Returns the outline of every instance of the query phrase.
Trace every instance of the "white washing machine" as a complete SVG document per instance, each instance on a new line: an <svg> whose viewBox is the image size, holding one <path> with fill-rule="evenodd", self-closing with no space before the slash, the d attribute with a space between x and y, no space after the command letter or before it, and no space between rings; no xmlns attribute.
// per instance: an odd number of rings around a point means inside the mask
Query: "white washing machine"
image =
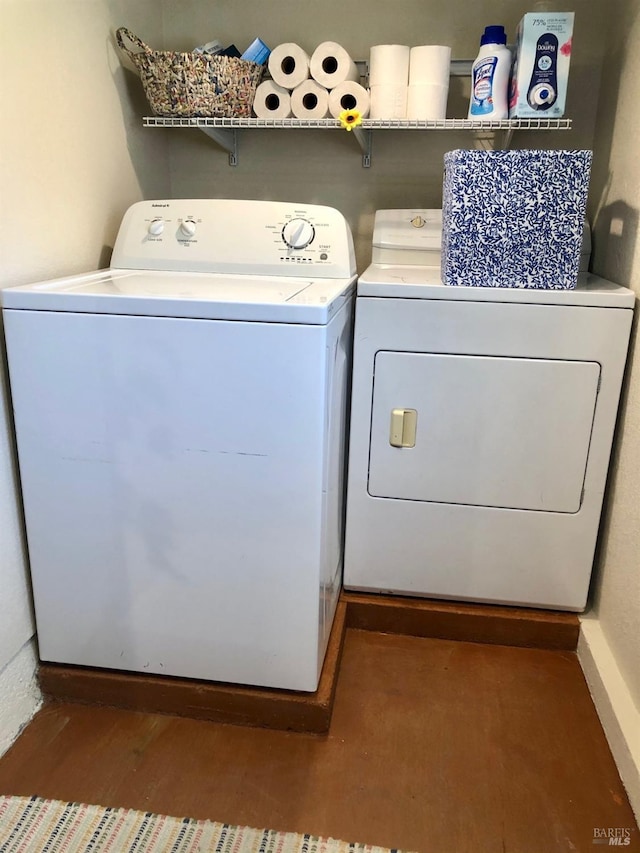
<svg viewBox="0 0 640 853"><path fill-rule="evenodd" d="M349 387L355 264L350 230L341 214L327 207L252 201L185 200L139 202L127 212L120 228L110 270L5 290L2 297L40 654L45 661L308 691L316 690L341 583L346 416Z"/></svg>
<svg viewBox="0 0 640 853"><path fill-rule="evenodd" d="M440 279L438 212L414 211L379 211L375 223L373 262L359 280L356 303L345 557L345 587L358 590L579 611L585 608L633 313L634 293L595 276L572 291L442 286Z"/></svg>

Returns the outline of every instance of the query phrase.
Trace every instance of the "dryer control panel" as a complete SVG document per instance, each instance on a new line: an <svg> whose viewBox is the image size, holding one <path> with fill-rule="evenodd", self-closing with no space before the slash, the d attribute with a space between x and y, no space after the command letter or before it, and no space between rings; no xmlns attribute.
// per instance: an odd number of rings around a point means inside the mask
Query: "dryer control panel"
<svg viewBox="0 0 640 853"><path fill-rule="evenodd" d="M316 278L348 278L356 274L352 235L348 224L340 212L330 207L279 202L219 199L146 200L136 203L126 212L118 234L111 262L111 268L239 274L309 276Z"/></svg>

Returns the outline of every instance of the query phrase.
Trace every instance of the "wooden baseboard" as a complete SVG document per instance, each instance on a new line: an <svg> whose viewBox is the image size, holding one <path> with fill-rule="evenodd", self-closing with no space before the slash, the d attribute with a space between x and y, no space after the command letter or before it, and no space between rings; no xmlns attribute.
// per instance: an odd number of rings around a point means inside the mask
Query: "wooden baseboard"
<svg viewBox="0 0 640 853"><path fill-rule="evenodd" d="M44 695L49 699L123 708L150 713L163 713L219 722L311 733L326 733L329 729L346 626L346 604L341 601L338 605L318 689L314 694L264 688L255 688L220 683L75 666L41 663L39 670L40 685Z"/></svg>
<svg viewBox="0 0 640 853"><path fill-rule="evenodd" d="M478 604L469 604L428 599L381 595L373 593L357 593L344 591L341 598L347 607L347 627L386 633L494 644L572 651L576 650L579 633L579 620L576 614L563 612Z"/></svg>

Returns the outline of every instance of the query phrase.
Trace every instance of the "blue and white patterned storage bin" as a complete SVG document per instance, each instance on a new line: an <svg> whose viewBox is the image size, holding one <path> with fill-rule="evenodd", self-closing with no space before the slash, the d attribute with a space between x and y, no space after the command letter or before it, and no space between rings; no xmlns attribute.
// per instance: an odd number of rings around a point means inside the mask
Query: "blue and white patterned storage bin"
<svg viewBox="0 0 640 853"><path fill-rule="evenodd" d="M444 154L445 170L443 194L442 279L445 285L567 289L574 288L577 282L592 155L590 150L530 150L496 151L457 150Z"/></svg>

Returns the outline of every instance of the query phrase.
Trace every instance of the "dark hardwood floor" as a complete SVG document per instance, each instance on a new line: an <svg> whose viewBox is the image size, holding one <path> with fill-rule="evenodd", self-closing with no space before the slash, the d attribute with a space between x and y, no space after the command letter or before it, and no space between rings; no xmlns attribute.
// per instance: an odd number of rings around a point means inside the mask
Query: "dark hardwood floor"
<svg viewBox="0 0 640 853"><path fill-rule="evenodd" d="M257 729L175 717L62 703L46 705L0 762L0 792L50 797L318 834L425 853L542 853L594 851L594 830L614 828L630 829L629 853L640 850L639 832L574 653L381 634L350 629L347 634L329 735L314 735Z"/></svg>

